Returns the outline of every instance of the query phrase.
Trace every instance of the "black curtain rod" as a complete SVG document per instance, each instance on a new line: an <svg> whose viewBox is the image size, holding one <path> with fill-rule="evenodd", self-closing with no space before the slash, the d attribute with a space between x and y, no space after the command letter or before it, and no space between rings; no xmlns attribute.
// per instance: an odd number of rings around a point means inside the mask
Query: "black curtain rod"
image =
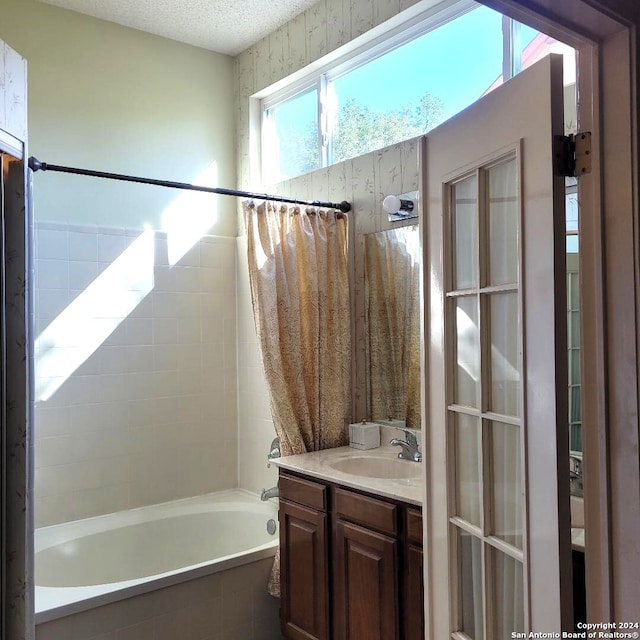
<svg viewBox="0 0 640 640"><path fill-rule="evenodd" d="M314 200L303 200L260 193L249 192L216 187L210 187L195 185L187 183L167 181L133 176L82 169L50 164L40 161L33 156L28 159L28 166L34 172L41 171L50 171L139 183L173 188L249 198L298 204L334 209L347 213L351 210L351 204L346 201L336 203Z"/></svg>

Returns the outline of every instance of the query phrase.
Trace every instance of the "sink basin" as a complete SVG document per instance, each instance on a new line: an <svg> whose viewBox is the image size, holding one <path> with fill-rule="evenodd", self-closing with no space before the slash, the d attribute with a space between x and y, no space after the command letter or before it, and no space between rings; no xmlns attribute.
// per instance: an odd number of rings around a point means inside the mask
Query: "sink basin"
<svg viewBox="0 0 640 640"><path fill-rule="evenodd" d="M336 460L328 463L329 466L338 471L345 473L373 478L390 479L405 479L418 477L421 472L421 464L396 458L363 456L353 456Z"/></svg>

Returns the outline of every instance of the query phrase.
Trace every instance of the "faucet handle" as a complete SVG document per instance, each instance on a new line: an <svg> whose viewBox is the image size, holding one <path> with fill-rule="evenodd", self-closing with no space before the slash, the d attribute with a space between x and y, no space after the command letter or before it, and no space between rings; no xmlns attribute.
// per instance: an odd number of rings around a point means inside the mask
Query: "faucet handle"
<svg viewBox="0 0 640 640"><path fill-rule="evenodd" d="M272 441L269 449L269 453L267 455L267 468L270 468L270 463L273 459L281 457L280 441L279 437L275 437Z"/></svg>
<svg viewBox="0 0 640 640"><path fill-rule="evenodd" d="M404 432L406 441L409 445L417 449L418 448L418 444L416 435L410 430L399 427L397 428Z"/></svg>
<svg viewBox="0 0 640 640"><path fill-rule="evenodd" d="M581 457L574 455L569 456L572 468L570 468L570 473L573 473L575 478L579 479L583 479L583 461Z"/></svg>

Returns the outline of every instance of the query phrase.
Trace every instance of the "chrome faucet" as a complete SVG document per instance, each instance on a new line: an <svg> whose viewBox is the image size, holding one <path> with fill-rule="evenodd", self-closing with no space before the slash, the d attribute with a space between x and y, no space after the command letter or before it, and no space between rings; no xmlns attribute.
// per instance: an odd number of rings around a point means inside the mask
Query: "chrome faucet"
<svg viewBox="0 0 640 640"><path fill-rule="evenodd" d="M394 446L400 446L401 450L398 454L398 458L417 462L421 462L422 458L422 454L419 450L417 439L415 435L412 431L405 429L398 429L405 433L405 440L397 438L390 440L390 444Z"/></svg>
<svg viewBox="0 0 640 640"><path fill-rule="evenodd" d="M570 494L577 497L583 497L584 493L583 485L584 479L583 462L580 456L570 455Z"/></svg>
<svg viewBox="0 0 640 640"><path fill-rule="evenodd" d="M260 497L261 501L265 501L271 498L278 497L279 493L278 488L279 487L275 486L269 489L263 489Z"/></svg>

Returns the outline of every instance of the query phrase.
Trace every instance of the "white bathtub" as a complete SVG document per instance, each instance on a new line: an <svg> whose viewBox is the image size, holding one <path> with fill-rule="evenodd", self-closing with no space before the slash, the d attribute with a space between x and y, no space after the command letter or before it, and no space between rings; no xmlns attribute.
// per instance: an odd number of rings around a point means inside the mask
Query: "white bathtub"
<svg viewBox="0 0 640 640"><path fill-rule="evenodd" d="M111 602L235 567L274 555L278 542L278 533L267 533L268 519L277 520L277 506L274 501L262 502L253 494L239 490L231 490L37 529L35 535L36 622L41 623Z"/></svg>

